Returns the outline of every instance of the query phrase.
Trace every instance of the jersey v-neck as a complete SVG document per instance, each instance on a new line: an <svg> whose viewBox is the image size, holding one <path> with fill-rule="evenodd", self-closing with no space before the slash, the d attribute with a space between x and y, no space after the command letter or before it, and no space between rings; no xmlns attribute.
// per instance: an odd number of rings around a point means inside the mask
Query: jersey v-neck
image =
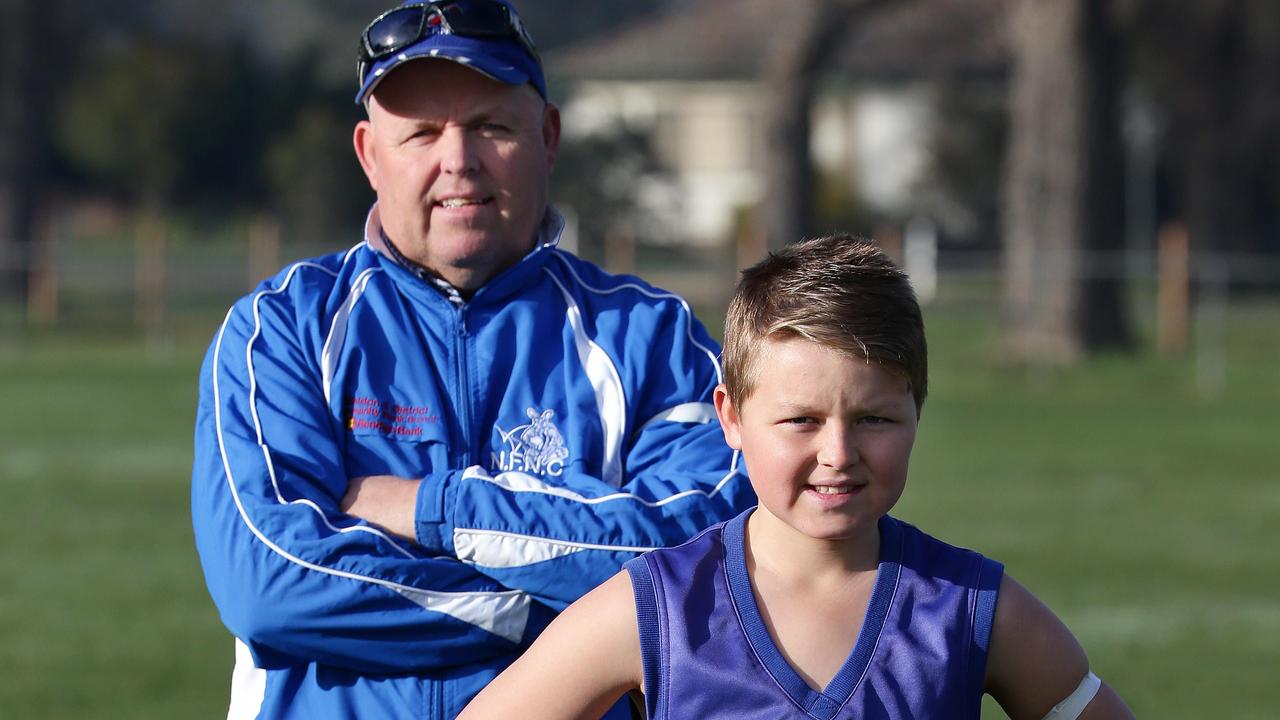
<svg viewBox="0 0 1280 720"><path fill-rule="evenodd" d="M885 515L879 520L880 552L877 573L862 626L850 655L821 693L810 687L785 658L770 635L754 596L747 568L745 542L746 521L751 513L745 513L725 523L723 534L726 573L731 596L746 639L768 673L799 708L818 720L829 720L851 698L870 666L892 603L901 570L901 539L898 522Z"/></svg>

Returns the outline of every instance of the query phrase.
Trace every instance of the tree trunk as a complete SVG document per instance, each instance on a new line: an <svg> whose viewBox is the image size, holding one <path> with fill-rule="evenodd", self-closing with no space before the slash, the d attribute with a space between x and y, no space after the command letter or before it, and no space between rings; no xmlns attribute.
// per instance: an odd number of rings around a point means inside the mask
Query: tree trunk
<svg viewBox="0 0 1280 720"><path fill-rule="evenodd" d="M1257 249L1252 237L1249 202L1251 173L1258 149L1258 135L1250 131L1248 117L1258 88L1249 77L1247 20L1239 3L1215 2L1198 6L1193 16L1202 23L1187 53L1193 66L1188 69L1196 89L1184 93L1180 112L1187 143L1182 147L1183 156L1185 205L1193 252L1246 252Z"/></svg>
<svg viewBox="0 0 1280 720"><path fill-rule="evenodd" d="M1013 361L1037 366L1072 363L1093 347L1128 343L1129 332L1123 309L1123 263L1117 252L1122 247L1123 207L1117 112L1116 41L1107 29L1106 0L1021 0L1013 7L1009 146L1003 196L1005 346ZM1112 262L1093 263L1101 257Z"/></svg>
<svg viewBox="0 0 1280 720"><path fill-rule="evenodd" d="M37 152L40 145L36 120L48 116L41 111L40 99L45 94L37 74L43 64L36 58L49 48L37 48L33 38L46 37L39 32L44 4L27 0L0 0L0 300L21 302L27 293L37 192L40 182Z"/></svg>
<svg viewBox="0 0 1280 720"><path fill-rule="evenodd" d="M1084 184L1081 209L1082 245L1086 253L1079 297L1078 330L1086 350L1132 349L1134 338L1127 310L1125 269L1125 188L1120 103L1122 85L1121 38L1108 0L1084 0L1082 26L1084 113L1082 163Z"/></svg>
<svg viewBox="0 0 1280 720"><path fill-rule="evenodd" d="M1203 270L1206 254L1237 253L1231 269L1243 267L1245 273L1262 272L1242 256L1276 251L1276 188L1280 181L1280 131L1280 6L1272 0L1203 0L1172 5L1158 0L1139 1L1135 26L1144 30L1137 38L1142 68L1164 112L1168 128L1164 151L1171 164L1171 216L1187 221L1194 256L1193 270Z"/></svg>
<svg viewBox="0 0 1280 720"><path fill-rule="evenodd" d="M761 76L763 106L764 138L762 170L765 197L760 205L768 248L775 249L801 239L811 232L813 218L814 174L809 148L813 102L823 68L828 64L854 16L881 4L883 0L792 0L778 16L786 19L776 29Z"/></svg>

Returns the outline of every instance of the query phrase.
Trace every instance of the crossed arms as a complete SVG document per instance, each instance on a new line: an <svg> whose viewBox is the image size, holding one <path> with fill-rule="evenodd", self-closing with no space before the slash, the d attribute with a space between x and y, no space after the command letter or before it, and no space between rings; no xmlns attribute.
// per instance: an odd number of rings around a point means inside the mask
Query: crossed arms
<svg viewBox="0 0 1280 720"><path fill-rule="evenodd" d="M207 583L225 624L250 647L260 668L317 662L369 673L407 672L512 655L546 625L554 613L606 578L639 550L673 544L755 502L716 423L679 420L643 423L627 437L620 487L583 472L569 472L554 486L522 473L492 474L478 467L412 467L387 463L384 473L413 480L395 480L398 493L381 503L394 517L367 510L373 525L343 511L344 496L352 513L361 514L370 480L351 483L350 459L351 437L322 385L323 336L307 332L290 283L300 276L336 276L334 269L303 263L276 284L236 304L219 330L203 365L196 428L192 499L193 525ZM689 357L690 373L708 374L690 347L651 347L654 353ZM683 402L708 403L714 379L707 376Z"/></svg>

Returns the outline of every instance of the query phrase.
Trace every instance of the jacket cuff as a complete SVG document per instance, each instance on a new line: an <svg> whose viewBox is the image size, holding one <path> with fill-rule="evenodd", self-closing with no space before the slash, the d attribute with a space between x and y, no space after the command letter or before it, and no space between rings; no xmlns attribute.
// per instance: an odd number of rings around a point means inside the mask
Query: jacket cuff
<svg viewBox="0 0 1280 720"><path fill-rule="evenodd" d="M448 522L447 501L451 493L453 480L456 473L449 472L426 475L419 484L415 514L415 527L417 543L430 552L452 556L454 552L452 537L452 524Z"/></svg>

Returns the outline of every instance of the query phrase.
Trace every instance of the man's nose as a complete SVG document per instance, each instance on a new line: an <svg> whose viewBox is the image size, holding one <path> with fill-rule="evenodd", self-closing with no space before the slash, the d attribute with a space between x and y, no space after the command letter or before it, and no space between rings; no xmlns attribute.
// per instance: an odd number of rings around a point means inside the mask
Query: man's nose
<svg viewBox="0 0 1280 720"><path fill-rule="evenodd" d="M834 422L829 422L824 427L820 435L817 459L820 464L831 468L840 469L853 465L857 462L858 456L855 437L851 427L847 427L844 423Z"/></svg>
<svg viewBox="0 0 1280 720"><path fill-rule="evenodd" d="M474 171L478 166L473 137L466 127L449 127L442 134L438 142L438 147L441 154L440 164L443 172L456 174L466 174Z"/></svg>

